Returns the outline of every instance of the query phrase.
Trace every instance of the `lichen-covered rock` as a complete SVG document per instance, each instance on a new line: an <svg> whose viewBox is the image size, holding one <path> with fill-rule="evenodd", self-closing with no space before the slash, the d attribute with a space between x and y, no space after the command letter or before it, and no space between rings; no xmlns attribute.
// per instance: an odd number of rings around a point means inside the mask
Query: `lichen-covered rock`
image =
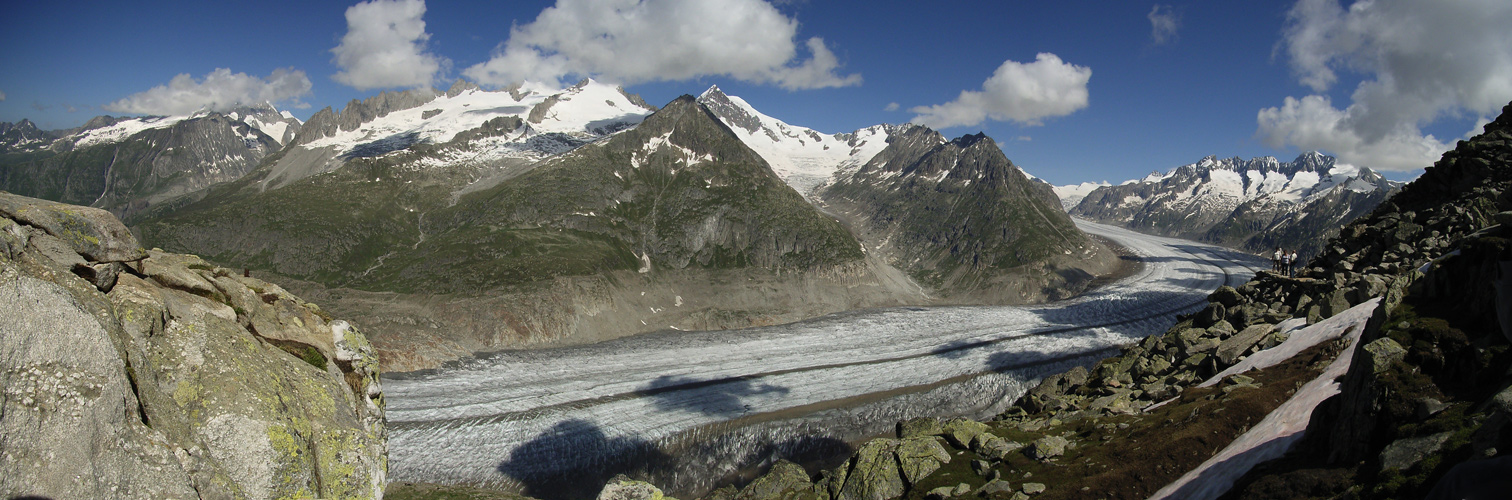
<svg viewBox="0 0 1512 500"><path fill-rule="evenodd" d="M1362 346L1365 353L1364 360L1368 363L1366 367L1376 374L1382 373L1394 363L1401 360L1406 354L1406 349L1390 338L1381 338Z"/></svg>
<svg viewBox="0 0 1512 500"><path fill-rule="evenodd" d="M996 494L1008 494L1013 492L1014 490L1009 482L1005 480L997 479L984 484L979 491L985 496L990 496Z"/></svg>
<svg viewBox="0 0 1512 500"><path fill-rule="evenodd" d="M944 428L940 420L935 417L919 417L898 422L897 427L897 434L900 439L906 439L924 436L936 436L944 434Z"/></svg>
<svg viewBox="0 0 1512 500"><path fill-rule="evenodd" d="M1231 286L1222 286L1209 296L1210 301L1222 304L1226 308L1232 308L1241 304L1244 299L1237 289Z"/></svg>
<svg viewBox="0 0 1512 500"><path fill-rule="evenodd" d="M245 311L212 284L233 274L192 257L153 252L150 265L98 262L99 254L57 255L30 243L10 252L18 232L40 242L63 239L41 229L0 217L8 251L0 254L0 385L6 393L0 401L0 496L34 495L58 498L376 498L382 495L386 472L386 434L376 360L362 335L345 322L308 321L292 334L288 322L254 330ZM118 274L108 287L66 261L83 260L85 266L113 265ZM96 230L101 248L131 257L135 242L107 241L112 232ZM323 344L295 342L323 329Z"/></svg>
<svg viewBox="0 0 1512 500"><path fill-rule="evenodd" d="M893 439L875 439L864 443L844 466L847 470L843 483L833 495L833 500L887 500L899 497L905 492L904 480L895 455L895 451L901 442Z"/></svg>
<svg viewBox="0 0 1512 500"><path fill-rule="evenodd" d="M118 219L105 210L59 203L0 192L0 215L21 224L37 228L64 241L79 254L95 262L123 262L139 260L147 256L136 239Z"/></svg>
<svg viewBox="0 0 1512 500"><path fill-rule="evenodd" d="M968 449L972 441L979 435L990 430L986 424L965 418L957 418L947 421L944 425L944 435L950 440L952 445L962 449Z"/></svg>
<svg viewBox="0 0 1512 500"><path fill-rule="evenodd" d="M926 498L941 499L958 497L970 492L972 487L965 483L960 483L954 487L948 486L943 486L932 489L926 494Z"/></svg>
<svg viewBox="0 0 1512 500"><path fill-rule="evenodd" d="M990 433L983 433L971 442L971 449L980 455L1000 460L1006 459L1009 454L1023 448L1023 444L1006 440Z"/></svg>
<svg viewBox="0 0 1512 500"><path fill-rule="evenodd" d="M1198 312L1194 318L1194 326L1201 328L1206 328L1222 320L1227 317L1227 312L1224 305L1217 303L1209 303L1205 308Z"/></svg>
<svg viewBox="0 0 1512 500"><path fill-rule="evenodd" d="M623 475L617 475L604 485L595 500L676 500L675 498L667 496L657 487L647 482L630 479Z"/></svg>
<svg viewBox="0 0 1512 500"><path fill-rule="evenodd" d="M792 500L802 498L806 495L812 496L813 484L807 473L800 465L784 460L778 460L767 473L748 484L734 496L734 500Z"/></svg>
<svg viewBox="0 0 1512 500"><path fill-rule="evenodd" d="M1065 449L1069 443L1065 438L1058 436L1047 436L1034 441L1026 450L1027 455L1031 458L1038 460L1045 460L1065 454Z"/></svg>
<svg viewBox="0 0 1512 500"><path fill-rule="evenodd" d="M944 464L950 463L951 455L935 437L916 437L902 440L895 452L899 465L904 477L910 485L914 485L937 470Z"/></svg>
<svg viewBox="0 0 1512 500"><path fill-rule="evenodd" d="M1274 326L1267 324L1258 324L1247 327L1237 334L1225 340L1217 347L1215 355L1225 366L1232 365L1251 347L1263 340L1265 336L1274 331Z"/></svg>
<svg viewBox="0 0 1512 500"><path fill-rule="evenodd" d="M1379 456L1382 470L1391 469L1405 470L1418 463L1427 456L1438 452L1451 436L1451 432L1443 432L1430 435L1399 439L1386 446Z"/></svg>

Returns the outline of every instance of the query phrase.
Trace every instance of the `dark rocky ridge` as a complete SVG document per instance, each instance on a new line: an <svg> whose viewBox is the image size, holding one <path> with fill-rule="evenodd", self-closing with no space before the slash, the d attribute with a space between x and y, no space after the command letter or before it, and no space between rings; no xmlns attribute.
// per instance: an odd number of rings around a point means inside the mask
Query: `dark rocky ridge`
<svg viewBox="0 0 1512 500"><path fill-rule="evenodd" d="M119 217L129 219L153 205L224 182L237 179L251 171L266 157L282 148L278 141L239 119L213 112L182 121L166 128L145 130L118 142L76 147L66 138L56 139L47 149L0 157L0 188L23 195L107 209ZM268 122L285 120L269 108L242 108L240 115L257 116ZM91 120L91 125L108 125L113 119L101 116L105 120Z"/></svg>
<svg viewBox="0 0 1512 500"><path fill-rule="evenodd" d="M1040 301L1044 289L1052 299L1070 295L1105 270L1112 253L1080 232L1060 207L1049 187L1031 181L1003 155L993 140L979 133L948 141L938 133L925 127L906 127L890 135L888 146L853 174L842 175L819 195L827 206L858 221L879 252L918 281L946 297L983 297L989 303ZM1031 283L1036 275L1049 281ZM1044 267L1043 272L1027 271L1031 267Z"/></svg>
<svg viewBox="0 0 1512 500"><path fill-rule="evenodd" d="M54 134L38 129L34 123L25 118L16 123L0 122L0 154L36 149L51 143L55 136Z"/></svg>
<svg viewBox="0 0 1512 500"><path fill-rule="evenodd" d="M353 99L340 112L336 112L329 106L318 111L307 120L290 145L300 145L333 135L340 131L356 130L364 123L396 111L417 107L430 101L443 93L432 88L425 88L402 91L390 91L362 100ZM453 85L452 89L456 90L458 85Z"/></svg>

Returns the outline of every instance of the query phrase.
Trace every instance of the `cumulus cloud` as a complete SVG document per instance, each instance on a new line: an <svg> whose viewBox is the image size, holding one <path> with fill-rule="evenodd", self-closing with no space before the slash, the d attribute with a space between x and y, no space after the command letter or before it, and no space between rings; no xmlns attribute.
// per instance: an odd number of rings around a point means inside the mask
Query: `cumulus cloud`
<svg viewBox="0 0 1512 500"><path fill-rule="evenodd" d="M1176 39L1180 21L1179 17L1170 5L1163 5L1155 4L1147 15L1147 17L1151 24L1151 39L1154 45L1162 45Z"/></svg>
<svg viewBox="0 0 1512 500"><path fill-rule="evenodd" d="M884 107L884 111L892 112L898 110L900 107L899 103L895 102L890 102Z"/></svg>
<svg viewBox="0 0 1512 500"><path fill-rule="evenodd" d="M558 0L556 4L543 10L532 23L512 27L508 39L498 47L489 61L466 68L464 75L484 85L502 86L527 80L559 86L566 76L591 76L628 84L652 81L673 81L719 75L755 83L774 84L789 90L860 85L860 74L839 75L839 60L820 37L809 38L802 43L808 58L802 58L797 40L797 23L763 0Z"/></svg>
<svg viewBox="0 0 1512 500"><path fill-rule="evenodd" d="M1288 97L1282 106L1263 109L1257 114L1258 137L1271 147L1295 146L1301 149L1323 149L1334 153L1340 161L1385 170L1411 170L1428 166L1451 145L1422 132L1420 128L1444 118L1493 117L1512 97L1512 29L1512 4L1501 0L1449 0L1429 3L1404 0L1361 0L1345 8L1335 0L1299 0L1290 11L1278 50L1287 56L1299 82L1321 94L1340 81L1340 72L1351 72L1362 77L1345 109L1336 108L1328 97L1313 94L1299 99Z"/></svg>
<svg viewBox="0 0 1512 500"><path fill-rule="evenodd" d="M336 81L360 90L394 87L421 87L431 85L450 61L426 51L426 44L431 35L425 31L425 22L421 19L427 8L423 0L373 0L349 7L345 12L348 28L339 45L330 51L335 55L333 62L342 70L331 77Z"/></svg>
<svg viewBox="0 0 1512 500"><path fill-rule="evenodd" d="M956 100L939 105L914 107L909 111L916 114L912 122L940 129L958 126L974 126L988 119L999 121L1010 121L1029 126L1038 126L1044 118L1068 115L1087 106L1089 97L1087 85L1092 73L1090 68L1064 62L1056 55L1049 53L1039 53L1033 63L1006 61L984 82L982 91L962 91Z"/></svg>
<svg viewBox="0 0 1512 500"><path fill-rule="evenodd" d="M188 74L178 74L166 85L160 85L103 106L106 111L122 113L161 115L186 115L202 109L225 111L242 104L251 105L266 102L279 102L297 98L310 92L312 84L303 71L288 69L276 69L265 79L241 73L233 73L228 68L218 68L197 81Z"/></svg>
<svg viewBox="0 0 1512 500"><path fill-rule="evenodd" d="M1340 163L1363 165L1382 170L1412 170L1428 166L1444 151L1450 148L1449 144L1439 141L1431 135L1422 135L1415 126L1404 125L1378 138L1368 139L1349 125L1350 111L1335 109L1327 96L1310 95L1300 99L1287 97L1281 107L1261 110L1258 117L1260 138L1267 144L1276 147L1286 144L1295 144L1303 149L1324 150L1335 153Z"/></svg>

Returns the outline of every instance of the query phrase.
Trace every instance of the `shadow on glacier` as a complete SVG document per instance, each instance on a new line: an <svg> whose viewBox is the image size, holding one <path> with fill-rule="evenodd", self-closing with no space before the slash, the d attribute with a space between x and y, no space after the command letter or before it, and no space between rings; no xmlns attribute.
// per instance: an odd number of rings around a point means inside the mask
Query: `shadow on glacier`
<svg viewBox="0 0 1512 500"><path fill-rule="evenodd" d="M662 375L636 391L636 395L650 399L658 409L669 411L681 410L692 411L714 416L733 417L751 412L751 407L743 402L746 398L765 395L783 396L790 392L789 388L763 383L757 384L755 376L701 380L689 377Z"/></svg>
<svg viewBox="0 0 1512 500"><path fill-rule="evenodd" d="M1111 356L1124 345L1148 336L1162 333L1178 321L1178 315L1192 312L1206 302L1206 293L1174 291L1135 291L1055 308L1039 308L1027 310L1043 322L1044 327L1023 335L974 341L956 341L935 349L937 355L955 358L963 357L968 349L997 349L987 359L985 369L999 373L1010 370L1066 361L1096 352ZM1035 342L1033 338L1052 338L1061 342Z"/></svg>
<svg viewBox="0 0 1512 500"><path fill-rule="evenodd" d="M1185 310L1206 301L1208 292L1195 293L1188 290L1173 289L1169 290L1148 290L1130 291L1057 307L1044 307L1027 309L1050 327L1035 334L1046 334L1093 327L1115 328L1128 323L1165 315L1173 316L1179 313L1190 312Z"/></svg>
<svg viewBox="0 0 1512 500"><path fill-rule="evenodd" d="M673 458L663 452L653 443L632 437L609 437L594 423L578 419L560 421L550 429L514 449L506 460L498 464L497 471L522 483L524 495L545 500L564 500L596 497L603 484L617 474L638 475L643 476L653 470L670 467Z"/></svg>
<svg viewBox="0 0 1512 500"><path fill-rule="evenodd" d="M652 482L683 498L700 496L723 484L743 485L766 471L779 458L802 464L813 472L836 465L855 451L851 444L834 437L787 433L787 437L767 436L755 440L736 429L684 439L675 438L659 443L632 437L609 437L597 424L581 419L569 419L561 422L513 450L507 459L498 465L497 470L522 484L521 494L544 500L577 500L596 497L605 483L618 474ZM709 463L741 464L738 469L720 478L710 476Z"/></svg>

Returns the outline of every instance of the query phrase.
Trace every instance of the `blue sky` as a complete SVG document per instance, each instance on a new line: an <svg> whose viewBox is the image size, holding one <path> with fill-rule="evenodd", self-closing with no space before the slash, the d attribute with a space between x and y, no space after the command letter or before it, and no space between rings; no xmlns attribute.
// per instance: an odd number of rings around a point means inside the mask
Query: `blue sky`
<svg viewBox="0 0 1512 500"><path fill-rule="evenodd" d="M1292 158L1301 151L1319 148L1348 162L1397 171L1392 178L1410 177L1512 99L1512 2L1493 0L1339 2L1335 0L1231 2L860 2L729 0L585 0L421 3L378 0L351 24L347 15L356 2L7 2L1 26L0 122L29 118L48 129L78 126L93 115L171 109L148 92L175 79L197 88L226 84L226 95L270 96L302 120L323 107L427 82L442 87L464 75L493 84L520 77L574 80L586 75L623 84L656 105L715 84L781 120L827 132L844 132L871 125L922 120L952 137L981 131L996 139L1012 161L1050 182L1120 181L1195 161L1206 155ZM612 51L594 44L607 36L617 37ZM384 50L398 50L397 59L377 58ZM748 45L735 56L724 48Z"/></svg>

